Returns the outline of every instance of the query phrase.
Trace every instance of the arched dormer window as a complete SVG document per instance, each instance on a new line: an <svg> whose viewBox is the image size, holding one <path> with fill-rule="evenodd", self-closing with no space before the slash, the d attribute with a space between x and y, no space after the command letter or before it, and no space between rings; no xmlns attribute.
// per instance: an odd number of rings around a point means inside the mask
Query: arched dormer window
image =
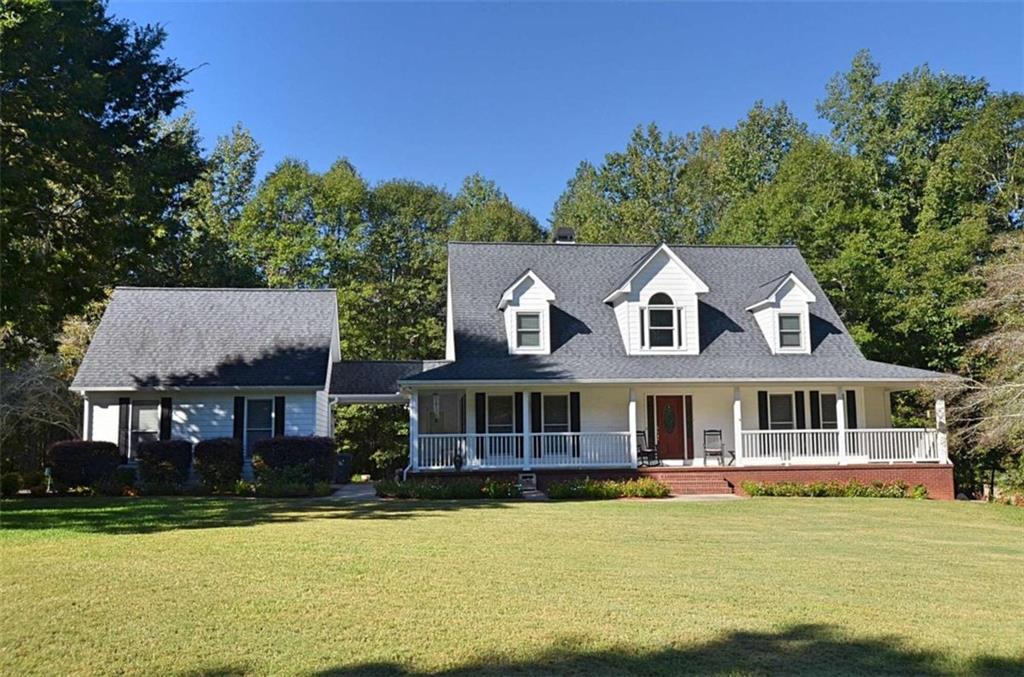
<svg viewBox="0 0 1024 677"><path fill-rule="evenodd" d="M668 294L660 292L651 296L646 306L641 311L642 334L643 348L650 350L670 350L677 349L681 344L682 330L681 323L682 313Z"/></svg>

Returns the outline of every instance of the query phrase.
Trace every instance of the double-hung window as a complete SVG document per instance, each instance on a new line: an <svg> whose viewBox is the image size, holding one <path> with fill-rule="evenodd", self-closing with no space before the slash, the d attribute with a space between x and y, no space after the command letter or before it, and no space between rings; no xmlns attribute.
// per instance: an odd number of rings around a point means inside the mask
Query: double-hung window
<svg viewBox="0 0 1024 677"><path fill-rule="evenodd" d="M273 399L248 399L246 403L246 450L248 454L252 453L253 446L257 440L270 438L273 433Z"/></svg>
<svg viewBox="0 0 1024 677"><path fill-rule="evenodd" d="M770 394L768 411L769 415L769 429L774 430L786 430L795 428L795 422L793 398L792 394L787 393L785 394Z"/></svg>
<svg viewBox="0 0 1024 677"><path fill-rule="evenodd" d="M569 431L569 399L568 395L545 395L543 398L543 418L542 425L544 433L560 433Z"/></svg>
<svg viewBox="0 0 1024 677"><path fill-rule="evenodd" d="M137 458L138 449L143 442L159 440L159 401L133 400L131 404L131 424L129 458Z"/></svg>
<svg viewBox="0 0 1024 677"><path fill-rule="evenodd" d="M830 394L822 393L820 396L820 415L821 427L824 429L837 429L836 394Z"/></svg>
<svg viewBox="0 0 1024 677"><path fill-rule="evenodd" d="M671 349L678 346L680 333L679 320L680 314L674 305L672 298L664 293L656 293L649 299L646 311L647 328L646 345L647 349Z"/></svg>
<svg viewBox="0 0 1024 677"><path fill-rule="evenodd" d="M514 433L514 397L510 395L488 395L487 400L487 433L492 434Z"/></svg>
<svg viewBox="0 0 1024 677"><path fill-rule="evenodd" d="M802 348L801 316L797 314L779 314L779 345L781 349L792 348Z"/></svg>
<svg viewBox="0 0 1024 677"><path fill-rule="evenodd" d="M528 313L522 312L516 314L516 347L523 349L541 349L541 318L539 313Z"/></svg>

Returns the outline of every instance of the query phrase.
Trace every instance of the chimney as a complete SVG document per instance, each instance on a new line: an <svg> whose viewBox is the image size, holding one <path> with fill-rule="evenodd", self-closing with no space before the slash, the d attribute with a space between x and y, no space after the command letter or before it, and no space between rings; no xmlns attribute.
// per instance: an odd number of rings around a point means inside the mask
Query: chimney
<svg viewBox="0 0 1024 677"><path fill-rule="evenodd" d="M556 229L553 238L555 244L575 244L575 231L571 228L561 227Z"/></svg>

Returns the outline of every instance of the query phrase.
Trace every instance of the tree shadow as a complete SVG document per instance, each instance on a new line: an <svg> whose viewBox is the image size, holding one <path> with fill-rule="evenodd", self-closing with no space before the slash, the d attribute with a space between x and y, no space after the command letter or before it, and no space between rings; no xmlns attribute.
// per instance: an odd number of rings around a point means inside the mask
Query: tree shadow
<svg viewBox="0 0 1024 677"><path fill-rule="evenodd" d="M206 366L199 364L195 370L180 372L166 372L130 373L135 388L224 386L296 386L323 387L330 354L328 347L297 345L265 351L254 358L241 355L227 355L216 363Z"/></svg>
<svg viewBox="0 0 1024 677"><path fill-rule="evenodd" d="M794 625L778 632L736 631L701 645L647 651L628 646L605 651L589 652L573 650L571 637L557 643L557 647L527 660L511 661L500 655L483 657L470 664L435 672L415 670L396 663L381 662L342 666L314 673L320 677L376 675L388 676L439 675L454 677L474 675L646 675L723 674L786 675L918 675L924 677L955 674L986 676L1023 674L1024 658L1017 659L987 656L975 659L965 666L951 666L943 654L913 649L898 637L850 637L834 626L816 624ZM202 675L226 674L223 668L214 668Z"/></svg>
<svg viewBox="0 0 1024 677"><path fill-rule="evenodd" d="M46 499L20 499L4 501L0 524L0 530L69 530L74 532L119 535L145 534L176 530L243 527L279 523L294 523L327 519L384 520L405 520L466 510L489 510L507 508L507 502L486 499L472 500L429 501L397 500L339 501L326 498L310 499L261 499L224 497L116 498L65 497Z"/></svg>

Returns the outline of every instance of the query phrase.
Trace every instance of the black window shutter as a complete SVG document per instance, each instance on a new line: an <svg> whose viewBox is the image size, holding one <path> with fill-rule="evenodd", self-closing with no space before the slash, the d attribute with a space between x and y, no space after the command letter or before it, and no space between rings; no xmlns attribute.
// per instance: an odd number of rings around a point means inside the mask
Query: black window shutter
<svg viewBox="0 0 1024 677"><path fill-rule="evenodd" d="M857 428L857 410L856 393L852 390L846 390L846 412L847 428L852 429Z"/></svg>
<svg viewBox="0 0 1024 677"><path fill-rule="evenodd" d="M803 391L796 391L794 394L795 418L797 429L806 429L805 405L804 403L805 399Z"/></svg>
<svg viewBox="0 0 1024 677"><path fill-rule="evenodd" d="M640 346L645 347L646 343L645 318L644 309L640 307L640 320L639 318L640 326Z"/></svg>
<svg viewBox="0 0 1024 677"><path fill-rule="evenodd" d="M524 433L524 395L521 391L514 393L514 432L519 433ZM523 456L523 438L518 436L515 440L517 454L518 458Z"/></svg>
<svg viewBox="0 0 1024 677"><path fill-rule="evenodd" d="M537 433L542 432L542 397L540 393L534 392L531 395L530 409L531 413L531 432Z"/></svg>
<svg viewBox="0 0 1024 677"><path fill-rule="evenodd" d="M820 395L819 391L809 391L811 424L811 428L816 429L821 429Z"/></svg>
<svg viewBox="0 0 1024 677"><path fill-rule="evenodd" d="M241 396L235 396L234 401L233 428L233 436L235 439L242 440L244 436L245 398Z"/></svg>
<svg viewBox="0 0 1024 677"><path fill-rule="evenodd" d="M167 397L160 400L160 417L159 440L171 440L172 406L172 398Z"/></svg>
<svg viewBox="0 0 1024 677"><path fill-rule="evenodd" d="M129 443L129 414L130 398L122 397L119 401L118 443L119 450L125 455L128 453Z"/></svg>
<svg viewBox="0 0 1024 677"><path fill-rule="evenodd" d="M570 423L570 432L579 432L581 419L580 414L580 392L571 392L569 396L570 415L569 425Z"/></svg>
<svg viewBox="0 0 1024 677"><path fill-rule="evenodd" d="M285 396L275 396L274 401L274 437L285 436Z"/></svg>
<svg viewBox="0 0 1024 677"><path fill-rule="evenodd" d="M481 434L486 433L487 428L486 393L475 393L475 427L476 433Z"/></svg>
<svg viewBox="0 0 1024 677"><path fill-rule="evenodd" d="M678 311L678 347L684 347L686 343L686 340L684 332L684 309L680 308Z"/></svg>
<svg viewBox="0 0 1024 677"><path fill-rule="evenodd" d="M768 395L767 391L758 391L757 397L758 401L758 413L759 429L766 430L769 428L768 405Z"/></svg>
<svg viewBox="0 0 1024 677"><path fill-rule="evenodd" d="M686 395L684 399L685 413L686 421L685 425L686 435L686 456L689 460L694 458L694 437L693 414L693 399L691 395Z"/></svg>
<svg viewBox="0 0 1024 677"><path fill-rule="evenodd" d="M646 396L646 423L647 427L646 434L646 440L648 444L654 446L656 438L655 419L655 404L653 396Z"/></svg>

